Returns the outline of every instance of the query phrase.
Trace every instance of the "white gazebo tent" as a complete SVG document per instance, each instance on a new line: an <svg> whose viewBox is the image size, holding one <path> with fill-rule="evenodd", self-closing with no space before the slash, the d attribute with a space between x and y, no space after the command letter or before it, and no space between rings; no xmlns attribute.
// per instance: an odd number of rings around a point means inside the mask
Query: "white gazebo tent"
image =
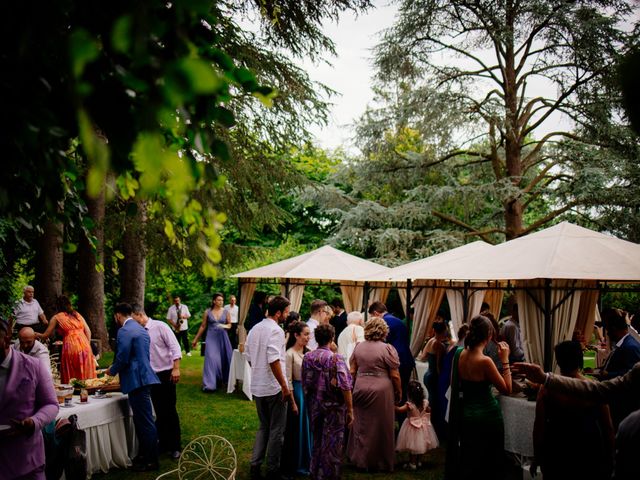
<svg viewBox="0 0 640 480"><path fill-rule="evenodd" d="M340 285L346 311L361 310L364 297L364 281L360 278L380 274L390 269L389 268L341 251L330 246L324 246L310 252L285 260L234 275L239 281L240 286L239 317L239 341L243 344L246 334L243 324L249 308L257 283L261 279L275 279L279 281L282 293L291 300L291 310L299 311L305 286L307 280L325 282L336 283Z"/></svg>
<svg viewBox="0 0 640 480"><path fill-rule="evenodd" d="M579 326L587 338L591 334L595 318L595 308L599 291L611 284L640 283L640 245L564 222L547 229L494 246L474 257L467 257L428 269L419 277L424 280L440 280L461 281L466 283L497 281L516 291L526 352L528 360L543 364L547 370L552 366L552 348L556 343L570 338L575 328Z"/></svg>
<svg viewBox="0 0 640 480"><path fill-rule="evenodd" d="M451 288L446 288L445 276L437 279L425 280L426 274L433 270L439 270L446 267L449 263L467 258L476 258L489 249L493 248L490 244L480 241L476 241L451 250L422 259L391 269L387 272L365 278L372 283L383 281L393 282L397 285L399 294L404 308L407 314L407 295L410 295L409 304L414 306L414 313L411 331L411 349L413 354L417 355L432 324L445 294L449 303L454 333L470 314L477 314L484 299L484 290L473 291L470 297L471 303L467 313L465 310L468 304L464 301L461 289ZM498 311L502 300L501 291L499 298L496 297ZM450 287L463 286L459 283Z"/></svg>

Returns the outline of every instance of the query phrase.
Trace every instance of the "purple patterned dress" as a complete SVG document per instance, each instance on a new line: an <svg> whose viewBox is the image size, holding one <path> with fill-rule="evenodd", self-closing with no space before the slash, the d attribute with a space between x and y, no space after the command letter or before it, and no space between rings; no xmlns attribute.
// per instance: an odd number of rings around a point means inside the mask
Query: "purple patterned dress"
<svg viewBox="0 0 640 480"><path fill-rule="evenodd" d="M337 385L340 390L351 390L351 376L343 357L330 351L327 345L305 354L302 367L302 383L310 419L310 426L313 437L313 443L310 470L311 478L320 480L329 479L339 479L343 448L346 414L346 408L342 394L333 390L330 383L334 354L337 373Z"/></svg>

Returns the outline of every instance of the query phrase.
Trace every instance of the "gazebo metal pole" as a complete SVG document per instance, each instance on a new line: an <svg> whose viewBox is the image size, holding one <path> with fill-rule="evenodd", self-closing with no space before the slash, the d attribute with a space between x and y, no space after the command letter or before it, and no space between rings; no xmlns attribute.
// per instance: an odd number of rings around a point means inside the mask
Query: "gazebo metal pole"
<svg viewBox="0 0 640 480"><path fill-rule="evenodd" d="M463 324L467 323L469 308L469 293L470 281L466 281L464 284L463 293L463 315L462 322Z"/></svg>
<svg viewBox="0 0 640 480"><path fill-rule="evenodd" d="M552 325L553 313L551 305L551 287L552 279L545 279L544 298L544 315L545 319L544 342L544 371L551 371L552 367L552 353L553 349L552 340Z"/></svg>
<svg viewBox="0 0 640 480"><path fill-rule="evenodd" d="M364 314L365 320L366 321L368 320L369 292L369 282L365 281L364 284L363 305Z"/></svg>
<svg viewBox="0 0 640 480"><path fill-rule="evenodd" d="M406 293L406 309L407 326L409 331L410 337L412 333L412 314L411 316L412 310L412 280L407 278Z"/></svg>
<svg viewBox="0 0 640 480"><path fill-rule="evenodd" d="M287 278L285 280L285 296L288 300L290 296L290 280L291 279Z"/></svg>

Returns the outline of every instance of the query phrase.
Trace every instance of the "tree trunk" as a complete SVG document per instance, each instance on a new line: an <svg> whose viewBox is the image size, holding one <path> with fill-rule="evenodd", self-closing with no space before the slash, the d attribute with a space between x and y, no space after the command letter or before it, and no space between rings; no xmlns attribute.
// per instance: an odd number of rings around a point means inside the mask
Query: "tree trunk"
<svg viewBox="0 0 640 480"><path fill-rule="evenodd" d="M146 212L146 203L139 201L136 202L137 210L134 216L128 217L122 242L122 252L124 256L121 265L121 293L120 297L121 301L129 303L137 303L144 306L145 280L146 252L145 230L147 217Z"/></svg>
<svg viewBox="0 0 640 480"><path fill-rule="evenodd" d="M105 208L104 188L97 198L85 198L88 210L88 217L93 220L94 226L89 233L94 236L96 241L95 250L87 238L83 235L80 241L78 253L78 310L85 318L92 334L92 338L100 341L102 349L109 349L108 336L105 322L104 299L104 230Z"/></svg>
<svg viewBox="0 0 640 480"><path fill-rule="evenodd" d="M519 126L517 76L515 64L514 37L514 8L512 2L507 2L506 11L506 24L508 28L508 32L505 38L505 50L504 59L505 63L503 79L504 83L505 104L506 108L505 115L505 162L507 175L516 188L520 188L522 173L522 151L521 132ZM506 241L519 237L523 230L523 205L518 197L506 199L503 203L506 235Z"/></svg>
<svg viewBox="0 0 640 480"><path fill-rule="evenodd" d="M48 320L57 312L56 303L57 297L62 294L63 267L63 252L62 248L63 240L63 224L48 220L45 225L43 235L38 239L37 246L35 264L35 297L41 305Z"/></svg>

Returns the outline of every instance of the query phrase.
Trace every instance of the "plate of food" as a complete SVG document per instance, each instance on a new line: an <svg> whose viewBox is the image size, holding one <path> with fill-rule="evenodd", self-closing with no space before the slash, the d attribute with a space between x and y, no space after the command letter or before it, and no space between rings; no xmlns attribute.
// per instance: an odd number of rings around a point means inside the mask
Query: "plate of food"
<svg viewBox="0 0 640 480"><path fill-rule="evenodd" d="M120 388L119 375L114 376L104 375L100 377L92 379L87 379L73 383L76 388L82 388L86 389L88 393L92 394L99 390L104 392L111 391L119 391L121 387Z"/></svg>

